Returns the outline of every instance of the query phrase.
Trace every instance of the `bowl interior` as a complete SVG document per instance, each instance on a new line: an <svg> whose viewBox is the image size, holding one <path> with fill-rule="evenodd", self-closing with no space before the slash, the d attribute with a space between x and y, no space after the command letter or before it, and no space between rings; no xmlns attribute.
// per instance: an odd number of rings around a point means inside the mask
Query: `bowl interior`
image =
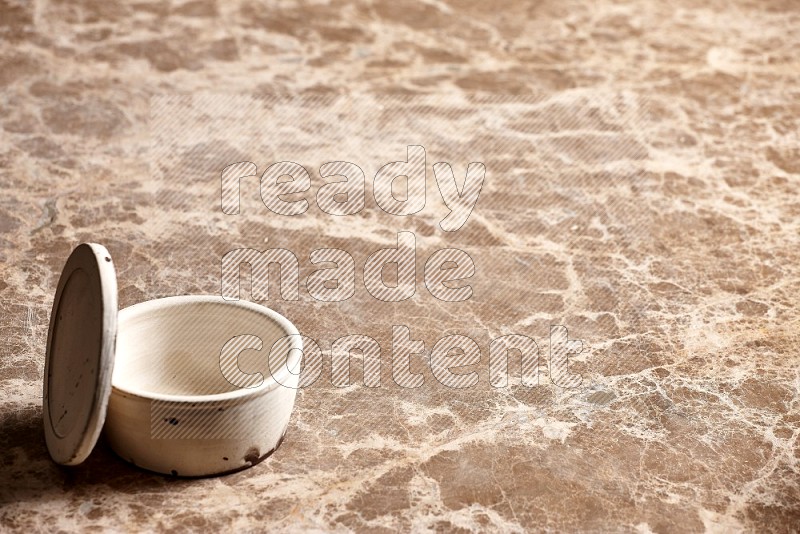
<svg viewBox="0 0 800 534"><path fill-rule="evenodd" d="M226 301L219 297L171 297L138 304L122 310L119 315L116 354L112 382L114 388L144 396L152 395L191 396L223 394L241 390L245 387L256 389L276 384L269 368L279 376L281 368L285 373L287 356L294 365L294 356L289 354L288 343L297 341L300 336L284 337L298 332L285 318L261 306L241 301ZM274 350L271 362L269 355L274 343L283 337L287 350ZM261 340L259 351L255 338L248 336L255 336ZM261 373L260 380L254 373Z"/></svg>

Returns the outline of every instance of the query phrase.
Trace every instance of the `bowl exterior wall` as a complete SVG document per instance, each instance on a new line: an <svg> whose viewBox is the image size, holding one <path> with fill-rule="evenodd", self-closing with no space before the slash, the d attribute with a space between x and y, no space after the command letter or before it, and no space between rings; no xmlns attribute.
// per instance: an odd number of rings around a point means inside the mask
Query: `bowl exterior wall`
<svg viewBox="0 0 800 534"><path fill-rule="evenodd" d="M147 470L180 476L209 476L233 471L254 465L277 448L286 432L296 395L297 377L293 377L292 387L280 385L266 392L254 390L252 395L226 401L192 403L172 401L152 400L113 389L109 401L105 432L112 449L123 459Z"/></svg>

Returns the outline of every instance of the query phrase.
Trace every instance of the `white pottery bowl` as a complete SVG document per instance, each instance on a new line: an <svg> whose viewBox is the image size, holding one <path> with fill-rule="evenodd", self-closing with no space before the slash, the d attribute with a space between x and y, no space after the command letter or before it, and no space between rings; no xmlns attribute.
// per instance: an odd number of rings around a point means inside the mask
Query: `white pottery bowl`
<svg viewBox="0 0 800 534"><path fill-rule="evenodd" d="M265 307L245 301L229 301L213 296L178 296L149 301L126 308L119 312L115 360L105 430L110 445L120 457L140 467L160 473L182 476L206 476L231 472L254 465L276 449L284 436L296 396L302 347L299 332L285 317ZM252 378L261 370L260 385L238 386L226 379L221 369L220 352L223 346L234 347L233 359L223 357L222 366L229 365L228 371ZM262 347L245 346L230 339L245 335L251 342L256 335ZM290 350L276 350L273 365L268 365L270 350L280 338Z"/></svg>

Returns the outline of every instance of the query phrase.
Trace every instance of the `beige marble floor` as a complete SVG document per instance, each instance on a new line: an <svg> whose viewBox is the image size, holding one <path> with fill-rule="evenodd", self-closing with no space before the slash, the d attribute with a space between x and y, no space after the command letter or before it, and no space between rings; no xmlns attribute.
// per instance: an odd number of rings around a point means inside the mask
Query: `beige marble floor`
<svg viewBox="0 0 800 534"><path fill-rule="evenodd" d="M0 483L0 530L173 530L462 531L797 532L800 521L800 346L798 304L800 286L800 3L793 1L545 1L503 3L439 1L222 2L1 0L0 5ZM101 241L115 257L122 306L167 295L220 293L220 258L232 248L287 248L300 259L300 300L262 302L288 316L326 352L336 338L349 334L371 335L382 346L382 387L366 388L359 365L353 365L352 386L333 386L328 353L319 380L300 391L285 442L272 457L251 469L216 479L186 480L142 472L117 458L102 440L86 464L66 470L50 462L42 436L41 387L48 319L59 271L72 247L83 241ZM405 325L429 353L439 338L456 333L471 336L482 350L475 387L459 390L441 386L422 355L411 362L425 383L412 390L392 381L392 325ZM274 215L260 202L257 179L243 179L240 215L225 215L220 208L220 170L247 159L263 170L274 161L293 160L311 171L308 212L294 217ZM372 200L371 179L383 163L405 159L407 145L425 146L428 177L425 209L407 218L384 213ZM373 251L393 245L400 230L416 235L418 284L413 299L388 304L372 297L361 282L362 265ZM447 213L430 166L446 160L462 178L468 162L484 162L487 179L473 213L460 231L444 233L438 224ZM356 163L367 175L366 207L356 215L333 217L315 203L321 164L337 159ZM488 361L490 340L512 332L532 337L542 349L539 386L522 386L516 364L508 388L491 386ZM342 302L316 302L305 288L312 249L341 248L354 257L357 273L354 297ZM444 303L431 296L422 279L426 259L441 248L462 248L476 264L470 300ZM563 325L586 349L569 363L582 380L577 388L557 387L548 375L549 325Z"/></svg>

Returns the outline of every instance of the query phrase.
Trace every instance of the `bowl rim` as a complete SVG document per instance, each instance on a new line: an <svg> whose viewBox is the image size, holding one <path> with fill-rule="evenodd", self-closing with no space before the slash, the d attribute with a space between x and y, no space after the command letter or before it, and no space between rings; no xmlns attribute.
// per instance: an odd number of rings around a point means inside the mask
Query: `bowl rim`
<svg viewBox="0 0 800 534"><path fill-rule="evenodd" d="M233 401L262 395L279 387L290 387L282 385L289 379L289 368L298 368L303 346L301 335L293 323L279 313L265 306L248 301L236 300L227 300L217 295L184 295L166 297L149 300L132 305L119 311L118 328L123 327L124 322L134 317L177 305L208 303L228 305L252 311L260 314L276 323L286 334L291 336L287 365L282 366L276 373L263 377L263 383L256 387L238 389L234 391L204 395L180 395L159 393L128 386L121 387L114 381L112 372L112 393L122 394L148 400L192 404L200 408L203 404L216 403L223 401ZM281 382L276 381L275 374L279 376Z"/></svg>

